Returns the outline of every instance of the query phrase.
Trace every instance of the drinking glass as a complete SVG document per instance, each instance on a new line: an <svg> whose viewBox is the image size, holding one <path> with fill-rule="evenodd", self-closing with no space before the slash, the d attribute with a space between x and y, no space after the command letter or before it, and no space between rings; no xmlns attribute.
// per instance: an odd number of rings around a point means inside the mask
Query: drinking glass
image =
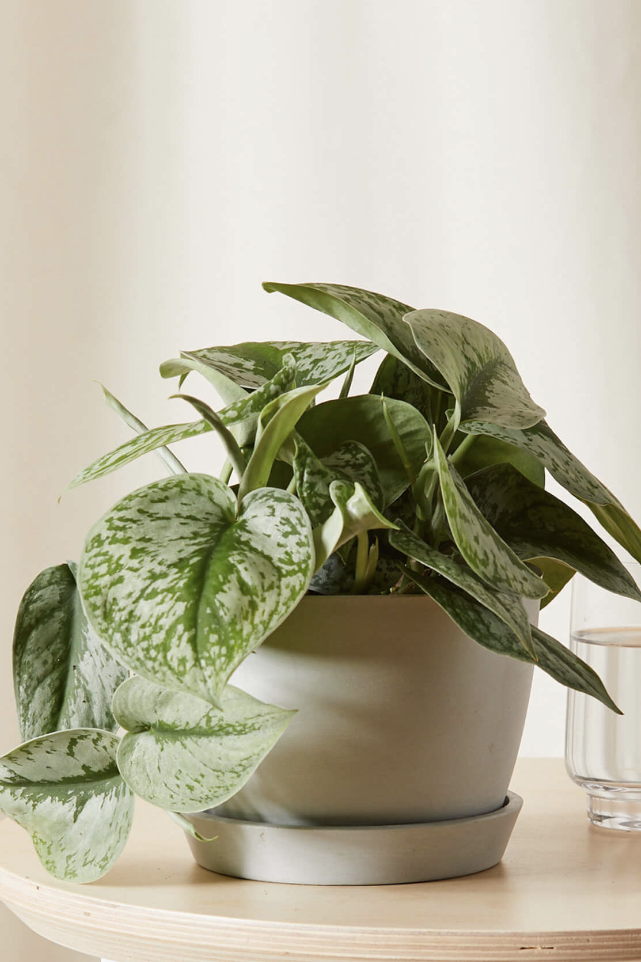
<svg viewBox="0 0 641 962"><path fill-rule="evenodd" d="M577 574L573 581L570 648L598 673L613 700L624 714L619 716L592 697L572 690L568 690L566 735L566 767L571 778L587 790L587 816L596 826L625 831L641 831L641 603L610 593ZM641 577L641 564L629 563L626 567L638 585Z"/></svg>

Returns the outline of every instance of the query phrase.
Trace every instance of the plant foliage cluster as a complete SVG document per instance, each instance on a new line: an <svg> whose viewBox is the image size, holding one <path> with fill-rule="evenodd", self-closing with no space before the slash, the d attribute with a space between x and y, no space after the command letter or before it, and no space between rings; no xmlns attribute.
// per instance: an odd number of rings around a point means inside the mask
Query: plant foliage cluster
<svg viewBox="0 0 641 962"><path fill-rule="evenodd" d="M620 503L567 449L544 420L545 412L531 398L504 343L487 328L463 316L440 311L416 310L388 297L345 286L265 284L267 291L279 291L345 323L362 339L322 343L279 342L247 343L188 352L160 366L165 379L198 374L214 387L223 404L218 411L191 394L178 394L196 413L193 421L148 429L105 390L106 399L136 435L80 472L70 487L101 477L151 451L156 452L170 475L135 491L116 503L88 534L79 563L48 568L28 587L18 614L14 643L15 689L24 744L0 759L0 809L30 832L42 863L57 877L86 882L104 875L122 849L131 825L134 794L166 810L193 832L181 813L210 809L238 791L282 734L293 712L257 700L228 683L236 667L284 621L305 594L424 594L444 609L468 636L493 651L537 665L564 685L586 692L617 711L596 674L556 640L530 624L523 599L548 604L577 571L613 592L640 600L638 588L612 550L575 511L544 489L545 470L592 512L608 533L641 561L641 532ZM221 477L188 473L167 445L208 433L220 439L228 455ZM352 394L354 367L380 349L385 353L368 394ZM325 387L339 379L339 397L323 399Z"/></svg>

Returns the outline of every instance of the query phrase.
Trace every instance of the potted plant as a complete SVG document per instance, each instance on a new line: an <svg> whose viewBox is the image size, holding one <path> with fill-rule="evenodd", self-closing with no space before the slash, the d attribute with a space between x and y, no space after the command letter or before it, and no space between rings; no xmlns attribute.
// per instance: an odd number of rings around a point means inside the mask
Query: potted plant
<svg viewBox="0 0 641 962"><path fill-rule="evenodd" d="M521 735L533 665L617 711L596 673L535 625L538 607L550 602L577 570L611 591L639 599L639 590L617 557L577 513L543 489L545 469L576 498L588 505L604 528L637 559L641 559L641 532L620 503L562 444L525 388L506 346L482 324L452 313L414 309L382 295L344 286L265 284L344 322L363 339L323 343L248 343L188 352L160 366L163 377L205 376L223 400L218 412L193 395L177 394L196 410L198 419L149 430L106 391L105 398L137 435L81 472L70 487L102 476L154 450L171 474L120 499L88 533L77 569L72 563L46 569L28 587L18 613L14 643L15 691L24 744L0 759L0 809L28 830L45 867L59 878L88 882L107 872L126 842L136 795L170 812L189 833L200 860L232 873L301 881L394 881L479 870L501 857L519 802L506 794ZM188 473L166 445L206 433L218 436L228 455L221 477ZM351 394L355 366L379 349L385 353L368 394ZM339 378L339 396L325 401L321 392ZM359 873L343 874L358 855Z"/></svg>

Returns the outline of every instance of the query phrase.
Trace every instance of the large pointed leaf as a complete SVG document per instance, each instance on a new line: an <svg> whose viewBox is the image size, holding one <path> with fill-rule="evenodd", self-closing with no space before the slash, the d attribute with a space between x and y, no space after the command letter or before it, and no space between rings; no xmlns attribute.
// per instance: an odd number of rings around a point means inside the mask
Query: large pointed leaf
<svg viewBox="0 0 641 962"><path fill-rule="evenodd" d="M161 367L161 373L166 377L192 369L205 375L206 369L223 375L226 379L251 390L259 388L280 370L285 355L292 355L297 366L297 387L329 381L348 371L355 356L357 364L378 350L377 346L366 341L302 342L249 342L228 346L212 347L190 352L184 352L180 360L165 362Z"/></svg>
<svg viewBox="0 0 641 962"><path fill-rule="evenodd" d="M376 463L387 504L396 500L409 485L408 477L384 418L381 398L373 395L363 395L324 402L308 410L300 420L297 430L318 457L324 460L348 441L358 441L370 451ZM390 398L387 402L389 411L416 475L425 459L426 443L430 442L430 428L422 415L410 404Z"/></svg>
<svg viewBox="0 0 641 962"><path fill-rule="evenodd" d="M607 590L641 601L641 592L628 571L608 546L602 541L582 518L562 501L530 482L508 464L489 467L469 477L465 483L477 506L492 526L521 559L530 560L540 557L553 558L569 566Z"/></svg>
<svg viewBox="0 0 641 962"><path fill-rule="evenodd" d="M283 621L305 593L313 572L313 543L310 525L301 503L290 493L272 488L252 492L244 500L239 513L232 492L216 478L193 474L161 480L131 493L115 505L89 532L80 566L79 583L88 616L105 644L123 664L142 676L170 688L188 691L217 705L228 678L240 662Z"/></svg>
<svg viewBox="0 0 641 962"><path fill-rule="evenodd" d="M222 710L192 695L170 691L135 676L124 683L114 697L114 712L120 724L127 730L118 752L118 765L123 778L136 794L153 804L166 809L187 812L200 811L221 804L240 789L281 735L295 712L263 703L232 686L226 688L221 698Z"/></svg>
<svg viewBox="0 0 641 962"><path fill-rule="evenodd" d="M291 284L268 282L262 285L267 292L280 292L330 316L340 321L410 367L417 374L437 387L448 390L447 385L437 369L416 346L410 330L403 320L404 315L413 311L411 307L392 298L363 289L342 285L317 283Z"/></svg>
<svg viewBox="0 0 641 962"><path fill-rule="evenodd" d="M76 565L63 564L45 570L38 575L24 594L18 611L13 644L13 669L15 694L21 735L25 741L60 729L93 728L112 730L117 728L111 710L111 701L114 691L127 676L127 671L115 662L87 621L76 583Z"/></svg>
<svg viewBox="0 0 641 962"><path fill-rule="evenodd" d="M454 540L462 555L470 566L490 587L516 595L531 598L542 598L547 592L546 586L517 556L490 525L476 505L455 468L449 464L436 435L435 437L436 461L445 511Z"/></svg>
<svg viewBox="0 0 641 962"><path fill-rule="evenodd" d="M255 447L240 482L238 497L241 503L249 492L267 485L275 461L282 447L288 442L292 445L291 436L297 423L314 399L327 386L322 384L297 388L271 402L260 415Z"/></svg>
<svg viewBox="0 0 641 962"><path fill-rule="evenodd" d="M123 849L131 827L134 804L133 794L120 775L116 763L116 755L119 739L111 733L88 729L79 729L51 734L29 741L0 759L0 810L28 831L38 855L46 870L57 878L74 882L91 882L101 877L108 871Z"/></svg>
<svg viewBox="0 0 641 962"><path fill-rule="evenodd" d="M435 424L440 435L447 419L444 413L455 405L453 395L434 386L418 375L402 361L388 353L380 365L369 393L403 401L412 404L425 418L430 425Z"/></svg>
<svg viewBox="0 0 641 962"><path fill-rule="evenodd" d="M532 652L532 642L529 618L521 600L512 595L489 588L473 571L456 563L452 558L430 547L401 522L397 522L400 530L390 532L389 541L393 548L430 569L438 573L473 597L496 614L506 624L511 628L525 647ZM411 578L421 587L426 575L414 572Z"/></svg>
<svg viewBox="0 0 641 962"><path fill-rule="evenodd" d="M496 615L466 593L450 586L440 579L425 578L416 584L436 602L471 639L492 651L530 663L536 659L538 666L561 684L592 696L614 711L620 713L595 671L569 650L534 626L531 627L534 655L530 655L507 625ZM412 581L414 573L407 569L406 574Z"/></svg>
<svg viewBox="0 0 641 962"><path fill-rule="evenodd" d="M449 386L459 405L462 422L487 421L508 427L525 428L537 423L545 416L545 411L533 402L521 379L513 359L505 344L485 326L465 316L437 310L419 310L406 315L405 320L410 327L417 347L435 366Z"/></svg>
<svg viewBox="0 0 641 962"><path fill-rule="evenodd" d="M317 571L335 551L361 533L375 529L394 529L396 525L384 517L372 502L367 493L358 482L354 485L337 480L330 484L330 496L335 506L334 512L323 524L314 529L314 539Z"/></svg>
<svg viewBox="0 0 641 962"><path fill-rule="evenodd" d="M464 430L494 437L528 451L538 458L556 481L574 496L587 504L608 533L637 560L641 562L641 530L618 500L568 449L545 422L541 422L525 430L510 429L487 423L462 426Z"/></svg>

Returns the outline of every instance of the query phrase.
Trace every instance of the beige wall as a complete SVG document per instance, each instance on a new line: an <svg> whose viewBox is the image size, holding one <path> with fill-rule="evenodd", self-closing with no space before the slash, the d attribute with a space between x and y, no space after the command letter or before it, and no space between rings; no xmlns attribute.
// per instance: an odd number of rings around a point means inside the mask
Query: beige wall
<svg viewBox="0 0 641 962"><path fill-rule="evenodd" d="M146 420L189 417L155 375L158 362L184 348L262 337L341 337L339 325L260 292L261 279L338 280L392 293L418 306L440 306L470 314L490 325L508 342L535 397L548 408L551 424L637 514L641 514L639 423L641 201L639 195L641 66L636 55L641 28L641 6L633 0L403 0L279 0L273 3L191 0L0 0L0 283L3 366L0 389L3 430L1 600L5 671L0 674L1 750L18 739L10 704L9 649L14 611L23 588L40 568L77 555L88 524L124 490L157 475L153 461L56 501L72 474L94 456L126 435L102 404L92 378L104 381ZM523 746L527 754L561 754L564 701L560 688L538 679ZM205 469L219 460L205 440L183 454L190 466ZM562 637L567 629L567 601L543 623Z"/></svg>

